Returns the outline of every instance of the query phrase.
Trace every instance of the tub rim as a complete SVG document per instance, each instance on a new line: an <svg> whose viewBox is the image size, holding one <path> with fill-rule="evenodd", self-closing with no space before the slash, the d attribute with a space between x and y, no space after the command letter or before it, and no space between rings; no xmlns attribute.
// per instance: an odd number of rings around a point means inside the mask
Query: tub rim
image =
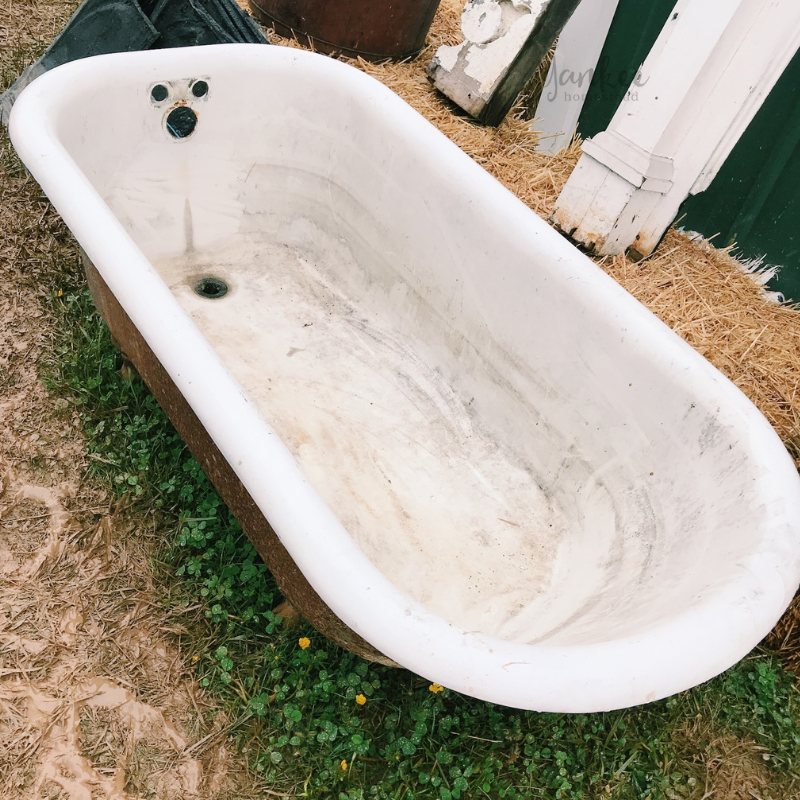
<svg viewBox="0 0 800 800"><path fill-rule="evenodd" d="M778 435L746 396L683 340L382 83L350 66L319 55L293 49L236 44L98 56L62 66L39 77L22 94L13 108L9 129L15 148L274 528L282 543L320 596L347 625L389 657L433 681L484 700L541 711L584 712L610 710L659 699L705 681L737 662L770 630L788 605L800 580L800 555L790 563L781 558L779 545L793 544L795 555L800 549L800 478ZM268 69L271 63L299 65L311 75L335 75L343 90L365 94L381 109L441 150L442 159L455 164L467 183L478 184L485 202L503 203L510 223L528 226L530 235L543 241L560 267L590 287L596 300L621 316L639 335L631 346L648 348L664 363L680 363L698 376L692 390L706 400L714 399L748 428L747 450L764 468L771 491L765 501L785 506L759 547L743 561L741 574L709 599L639 634L593 644L561 647L516 644L457 628L401 593L369 561L305 477L295 460L246 396L132 239L59 141L54 121L67 106L76 85L106 85L115 75L123 79L137 69L146 76L171 68L208 71L233 64L239 69ZM223 424L214 410L221 406L230 410ZM186 359L181 353L194 352L198 357Z"/></svg>

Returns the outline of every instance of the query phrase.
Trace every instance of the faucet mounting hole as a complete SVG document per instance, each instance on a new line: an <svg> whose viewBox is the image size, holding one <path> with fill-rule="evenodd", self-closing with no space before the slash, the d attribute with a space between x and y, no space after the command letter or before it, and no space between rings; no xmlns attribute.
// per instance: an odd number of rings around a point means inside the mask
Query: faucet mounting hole
<svg viewBox="0 0 800 800"><path fill-rule="evenodd" d="M165 85L161 84L157 84L151 88L151 99L155 102L162 102L167 98L169 94L169 90Z"/></svg>

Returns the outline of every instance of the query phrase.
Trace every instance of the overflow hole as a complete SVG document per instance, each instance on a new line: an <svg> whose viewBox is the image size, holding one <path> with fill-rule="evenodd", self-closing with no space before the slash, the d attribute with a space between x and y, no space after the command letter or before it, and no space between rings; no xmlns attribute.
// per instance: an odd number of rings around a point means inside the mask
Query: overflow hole
<svg viewBox="0 0 800 800"><path fill-rule="evenodd" d="M228 291L228 285L220 279L212 277L207 277L202 279L195 285L194 290L198 295L208 299L218 299L226 295Z"/></svg>

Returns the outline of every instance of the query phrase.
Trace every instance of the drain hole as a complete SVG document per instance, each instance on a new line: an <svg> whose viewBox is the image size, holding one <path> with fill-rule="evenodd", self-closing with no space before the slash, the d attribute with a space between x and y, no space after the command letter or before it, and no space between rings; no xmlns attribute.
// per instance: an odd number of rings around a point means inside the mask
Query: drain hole
<svg viewBox="0 0 800 800"><path fill-rule="evenodd" d="M169 93L168 89L165 85L161 84L156 84L151 90L151 97L154 102L161 102L167 98Z"/></svg>
<svg viewBox="0 0 800 800"><path fill-rule="evenodd" d="M194 289L197 294L208 299L218 299L226 295L228 291L228 285L220 279L212 277L206 277L201 280L195 285Z"/></svg>
<svg viewBox="0 0 800 800"><path fill-rule="evenodd" d="M187 106L178 106L168 113L166 120L166 125L167 129L172 136L177 139L186 138L194 131L197 121L197 115L192 109Z"/></svg>
<svg viewBox="0 0 800 800"><path fill-rule="evenodd" d="M192 86L192 92L195 97L200 98L206 95L208 91L208 86L207 82L202 80L197 80Z"/></svg>

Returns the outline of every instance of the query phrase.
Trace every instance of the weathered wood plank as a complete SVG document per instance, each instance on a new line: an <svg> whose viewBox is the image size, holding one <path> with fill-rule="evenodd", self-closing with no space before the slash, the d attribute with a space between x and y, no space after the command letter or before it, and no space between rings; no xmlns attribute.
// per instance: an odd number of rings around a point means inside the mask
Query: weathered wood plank
<svg viewBox="0 0 800 800"><path fill-rule="evenodd" d="M501 122L581 0L469 0L462 15L462 30L466 39L461 45L440 47L427 70L436 87L478 121L488 125L496 125Z"/></svg>

